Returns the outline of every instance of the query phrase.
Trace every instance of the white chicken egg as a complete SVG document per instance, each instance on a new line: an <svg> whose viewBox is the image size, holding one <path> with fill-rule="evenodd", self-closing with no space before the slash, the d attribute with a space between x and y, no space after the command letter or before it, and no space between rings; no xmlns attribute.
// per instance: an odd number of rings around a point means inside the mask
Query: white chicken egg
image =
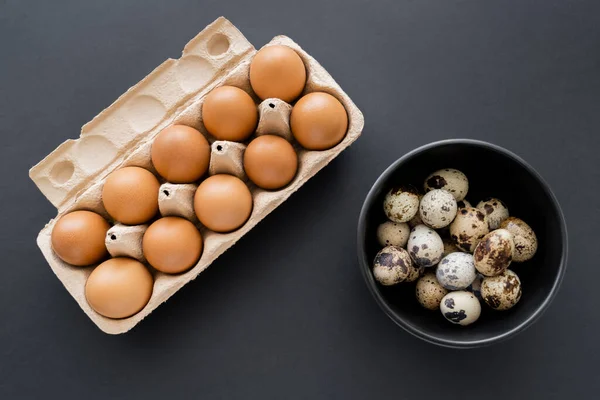
<svg viewBox="0 0 600 400"><path fill-rule="evenodd" d="M433 267L441 260L444 248L443 242L438 233L425 225L418 225L411 230L409 239L407 245L407 249L412 259L416 265L423 267Z"/></svg>
<svg viewBox="0 0 600 400"><path fill-rule="evenodd" d="M454 324L465 326L472 324L478 319L481 313L481 306L479 301L473 293L466 291L455 291L445 295L440 304L440 310L445 318Z"/></svg>
<svg viewBox="0 0 600 400"><path fill-rule="evenodd" d="M448 290L461 290L466 288L473 282L476 277L476 271L473 257L470 253L456 252L448 255L443 258L438 265L436 272L436 276L439 283Z"/></svg>

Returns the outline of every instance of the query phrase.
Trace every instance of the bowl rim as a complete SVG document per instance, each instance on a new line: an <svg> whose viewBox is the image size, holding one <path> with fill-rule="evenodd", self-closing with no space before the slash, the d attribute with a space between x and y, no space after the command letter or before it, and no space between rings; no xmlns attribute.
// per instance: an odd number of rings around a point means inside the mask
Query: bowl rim
<svg viewBox="0 0 600 400"><path fill-rule="evenodd" d="M566 270L568 254L568 240L566 220L559 203L549 185L538 172L523 159L511 151L499 146L485 141L459 138L461 139L448 139L429 143L412 150L396 160L382 172L370 189L364 200L359 216L357 230L357 254L360 269L366 284L379 306L391 320L406 331L419 338L430 343L449 348L470 348L486 346L506 340L523 331L534 323L548 307L555 297L563 280ZM500 334L483 339L475 340L453 340L443 339L435 335L425 333L420 329L408 323L398 316L376 288L377 283L372 279L370 261L366 258L365 243L366 212L376 196L375 192L390 175L402 164L426 150L449 144L459 144L472 145L488 149L499 153L511 159L527 170L533 177L539 181L543 189L548 196L558 215L563 249L558 271L551 289L542 303L533 313L517 326Z"/></svg>

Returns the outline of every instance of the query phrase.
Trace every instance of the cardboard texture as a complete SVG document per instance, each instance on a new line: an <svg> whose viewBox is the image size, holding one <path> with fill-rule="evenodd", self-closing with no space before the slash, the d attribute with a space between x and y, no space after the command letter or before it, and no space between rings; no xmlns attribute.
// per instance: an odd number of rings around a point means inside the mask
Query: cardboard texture
<svg viewBox="0 0 600 400"><path fill-rule="evenodd" d="M289 46L298 52L307 69L307 84L302 94L318 91L330 93L343 103L349 118L348 132L343 141L333 148L325 151L307 151L294 142L289 127L289 118L292 106L278 99L267 99L261 103L251 90L249 79L249 67L256 50L229 21L221 16L185 45L181 58L167 60L83 127L79 139L66 141L30 170L30 177L58 211L57 217L49 221L39 234L37 242L51 268L90 319L105 333L116 334L127 332L206 268L218 257L360 136L364 123L363 115L322 66L290 39L284 36L276 36L267 46L277 44ZM151 162L150 151L153 139L162 129L173 124L182 124L194 127L204 134L211 144L211 160L208 174L227 173L241 177L248 185L253 195L254 205L250 220L238 230L225 234L215 233L198 224L193 208L193 198L197 184L173 184L161 180L158 206L162 216L177 215L189 219L199 227L204 241L204 249L200 261L187 272L176 275L164 274L149 267L155 279L153 294L148 304L138 313L126 319L110 319L97 314L87 303L84 293L87 278L95 266L81 268L72 266L59 259L52 250L50 236L57 218L70 211L82 209L95 211L114 223L102 205L101 190L108 173L125 166L139 166L156 173ZM213 89L223 85L236 86L248 92L256 101L260 117L256 134L277 134L291 141L298 154L299 164L297 175L289 185L278 191L267 191L256 187L246 178L242 165L245 144L214 140L202 124L201 111L205 96ZM123 255L142 260L141 239L148 225L132 226L116 224L107 233L106 245L112 255Z"/></svg>

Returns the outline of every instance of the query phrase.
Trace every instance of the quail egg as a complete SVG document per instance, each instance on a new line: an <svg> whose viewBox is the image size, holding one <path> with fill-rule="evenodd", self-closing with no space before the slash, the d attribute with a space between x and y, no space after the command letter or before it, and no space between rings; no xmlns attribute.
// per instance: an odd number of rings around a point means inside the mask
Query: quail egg
<svg viewBox="0 0 600 400"><path fill-rule="evenodd" d="M418 225L423 224L423 222L420 216L420 214L418 211L413 218L407 222L409 226L411 229ZM419 204L423 197L423 195L419 194Z"/></svg>
<svg viewBox="0 0 600 400"><path fill-rule="evenodd" d="M427 272L416 282L416 297L419 303L425 308L431 310L435 310L439 309L442 298L448 293L447 289L440 285L434 272Z"/></svg>
<svg viewBox="0 0 600 400"><path fill-rule="evenodd" d="M421 200L419 208L419 214L424 224L435 229L443 228L449 225L456 216L457 208L457 203L453 195L448 191L441 189L435 189L426 193Z"/></svg>
<svg viewBox="0 0 600 400"><path fill-rule="evenodd" d="M441 260L444 248L442 240L437 232L425 225L418 225L411 230L409 239L407 244L407 248L411 258L418 266L425 267L431 267L437 264Z"/></svg>
<svg viewBox="0 0 600 400"><path fill-rule="evenodd" d="M466 290L474 294L480 301L482 300L481 293L481 284L484 277L482 274L478 273L477 272L476 277L472 283L468 286Z"/></svg>
<svg viewBox="0 0 600 400"><path fill-rule="evenodd" d="M497 229L487 234L477 245L473 254L477 271L486 276L495 276L505 271L511 263L513 257L514 245L512 235L507 229Z"/></svg>
<svg viewBox="0 0 600 400"><path fill-rule="evenodd" d="M520 299L522 294L521 283L517 275L512 270L506 270L501 274L496 276L484 278L481 285L481 296L487 305L496 310L508 310L517 304Z"/></svg>
<svg viewBox="0 0 600 400"><path fill-rule="evenodd" d="M485 214L480 210L471 207L459 209L454 220L450 225L450 234L453 241L457 247L464 251L472 253L479 242L489 231L489 229Z"/></svg>
<svg viewBox="0 0 600 400"><path fill-rule="evenodd" d="M415 281L421 276L425 269L422 267L417 266L414 262L413 264L412 262L408 277L406 278L404 282L413 282Z"/></svg>
<svg viewBox="0 0 600 400"><path fill-rule="evenodd" d="M447 289L452 290L461 290L466 288L473 282L476 277L476 272L473 257L470 253L456 252L448 255L442 259L438 265L436 272L437 279L440 284Z"/></svg>
<svg viewBox="0 0 600 400"><path fill-rule="evenodd" d="M457 201L457 208L459 209L463 208L472 207L471 203L468 200L464 199L463 200Z"/></svg>
<svg viewBox="0 0 600 400"><path fill-rule="evenodd" d="M481 311L481 306L479 301L473 293L465 291L455 291L445 295L440 304L440 310L445 318L452 323L464 326L472 324L479 318Z"/></svg>
<svg viewBox="0 0 600 400"><path fill-rule="evenodd" d="M487 216L488 224L490 230L498 229L502 221L509 217L509 213L508 209L504 203L500 200L496 198L489 198L479 202L476 208L482 210Z"/></svg>
<svg viewBox="0 0 600 400"><path fill-rule="evenodd" d="M451 193L455 197L456 201L460 201L464 199L468 191L469 185L467 177L461 171L454 169L441 169L429 175L425 181L424 188L426 192L435 189L444 189Z"/></svg>
<svg viewBox="0 0 600 400"><path fill-rule="evenodd" d="M393 246L387 246L377 253L374 261L373 274L377 281L383 285L390 286L404 281L411 274L412 262L408 252L404 249Z"/></svg>
<svg viewBox="0 0 600 400"><path fill-rule="evenodd" d="M386 215L391 221L399 223L407 222L413 218L417 214L419 206L419 195L417 189L410 185L406 185L391 189L387 194L384 201L384 211Z"/></svg>
<svg viewBox="0 0 600 400"><path fill-rule="evenodd" d="M442 257L444 257L451 253L463 251L456 247L452 241L449 237L445 237L442 239L444 247Z"/></svg>
<svg viewBox="0 0 600 400"><path fill-rule="evenodd" d="M509 217L500 224L500 227L507 230L512 234L514 243L515 250L513 256L513 261L518 262L526 261L532 258L536 253L538 245L538 241L534 231L529 225L519 218Z"/></svg>
<svg viewBox="0 0 600 400"><path fill-rule="evenodd" d="M380 224L377 230L377 239L381 246L391 245L399 247L405 247L407 243L410 233L410 229L407 223L398 223L387 221L381 224Z"/></svg>

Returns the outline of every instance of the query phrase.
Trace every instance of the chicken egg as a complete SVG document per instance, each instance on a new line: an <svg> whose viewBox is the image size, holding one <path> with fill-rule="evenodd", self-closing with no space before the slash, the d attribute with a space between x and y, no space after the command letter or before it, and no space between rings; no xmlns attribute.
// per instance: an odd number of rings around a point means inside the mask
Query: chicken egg
<svg viewBox="0 0 600 400"><path fill-rule="evenodd" d="M392 245L398 247L405 247L408 241L410 230L409 226L405 223L397 223L390 221L386 221L378 226L377 231L377 239L381 246Z"/></svg>
<svg viewBox="0 0 600 400"><path fill-rule="evenodd" d="M219 140L224 140L241 142L247 139L254 131L258 122L258 110L256 105L250 95L243 90L233 86L221 86L211 91L206 97L202 107L202 117L204 125L210 134Z"/></svg>
<svg viewBox="0 0 600 400"><path fill-rule="evenodd" d="M93 212L80 210L71 212L60 217L53 228L51 235L51 241L52 247L55 253L59 258L68 263L77 266L87 266L98 262L108 256L108 252L105 245L105 237L110 225L103 217Z"/></svg>
<svg viewBox="0 0 600 400"><path fill-rule="evenodd" d="M396 223L401 223L409 221L418 213L419 205L419 196L417 190L411 185L406 185L402 186L396 187L390 190L385 197L383 206L387 218Z"/></svg>
<svg viewBox="0 0 600 400"><path fill-rule="evenodd" d="M281 137L273 135L264 135L256 138L248 145L244 153L243 161L244 169L249 179L261 188L270 190L279 189L285 186L291 182L296 174L298 166L298 157L293 147L288 141Z"/></svg>
<svg viewBox="0 0 600 400"><path fill-rule="evenodd" d="M481 284L481 296L487 305L496 310L507 310L515 306L520 300L522 293L521 283L519 278L512 270L507 270L500 274L492 277L485 277Z"/></svg>
<svg viewBox="0 0 600 400"><path fill-rule="evenodd" d="M512 234L508 231L504 229L498 229L486 234L476 247L473 254L476 268L480 273L486 276L495 276L505 271L512 261L514 249L514 244Z"/></svg>
<svg viewBox="0 0 600 400"><path fill-rule="evenodd" d="M441 260L444 247L443 242L438 233L425 225L418 225L411 230L407 245L407 249L412 259L416 265L423 267L431 267L436 265Z"/></svg>
<svg viewBox="0 0 600 400"><path fill-rule="evenodd" d="M505 219L509 217L509 213L508 209L504 203L500 200L496 198L489 198L478 203L476 208L481 209L487 216L488 224L490 230L498 229L500 225Z"/></svg>
<svg viewBox="0 0 600 400"><path fill-rule="evenodd" d="M455 245L463 251L472 253L479 242L489 231L489 229L485 214L481 210L467 207L469 208L463 208L458 211L454 220L450 225L450 235Z"/></svg>
<svg viewBox="0 0 600 400"><path fill-rule="evenodd" d="M278 98L289 103L296 99L301 93L306 83L306 70L303 61L295 51L289 47L281 45L274 45L264 47L256 53L250 65L250 81L252 88L259 98L263 100L269 98Z"/></svg>
<svg viewBox="0 0 600 400"><path fill-rule="evenodd" d="M419 210L419 214L423 223L432 228L439 229L447 226L452 222L456 215L457 209L457 203L453 195L448 191L441 189L433 189L424 195L420 202Z"/></svg>
<svg viewBox="0 0 600 400"><path fill-rule="evenodd" d="M538 242L536 234L530 226L521 219L514 217L509 217L500 224L500 228L508 230L512 234L514 243L515 250L513 256L513 261L518 262L524 262L534 257L538 247Z"/></svg>
<svg viewBox="0 0 600 400"><path fill-rule="evenodd" d="M464 199L468 191L469 187L468 179L461 171L454 169L441 169L433 173L426 178L424 186L425 191L427 192L434 189L443 189L448 191L455 197L456 201L460 201Z"/></svg>
<svg viewBox="0 0 600 400"><path fill-rule="evenodd" d="M447 294L442 300L440 304L440 310L445 318L454 324L465 326L472 324L478 319L481 313L481 306L479 301L474 294L466 291L455 291Z"/></svg>

